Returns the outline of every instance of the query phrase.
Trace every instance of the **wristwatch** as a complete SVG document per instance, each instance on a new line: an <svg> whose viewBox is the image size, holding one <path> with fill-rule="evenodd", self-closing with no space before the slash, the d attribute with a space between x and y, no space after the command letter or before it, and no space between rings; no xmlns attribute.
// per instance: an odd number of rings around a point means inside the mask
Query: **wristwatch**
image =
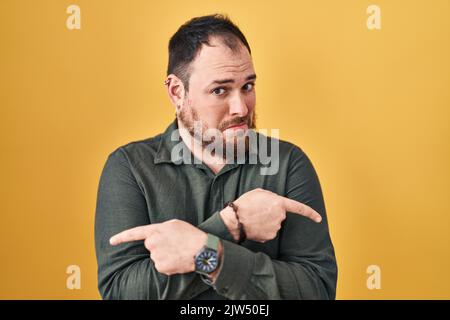
<svg viewBox="0 0 450 320"><path fill-rule="evenodd" d="M207 233L207 240L206 244L197 254L194 259L195 263L195 271L202 275L208 275L216 270L220 264L218 251L219 245L219 238L214 235Z"/></svg>

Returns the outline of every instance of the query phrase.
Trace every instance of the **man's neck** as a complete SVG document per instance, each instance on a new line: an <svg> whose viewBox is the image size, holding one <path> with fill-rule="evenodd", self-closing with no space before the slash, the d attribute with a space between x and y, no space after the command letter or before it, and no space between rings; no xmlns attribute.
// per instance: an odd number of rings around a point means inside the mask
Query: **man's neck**
<svg viewBox="0 0 450 320"><path fill-rule="evenodd" d="M182 124L178 120L178 127L180 132L180 136L193 155L197 158L201 160L207 166L216 174L224 167L226 163L224 159L220 156L215 156L211 155L211 153L206 151L205 149L198 140L194 139Z"/></svg>

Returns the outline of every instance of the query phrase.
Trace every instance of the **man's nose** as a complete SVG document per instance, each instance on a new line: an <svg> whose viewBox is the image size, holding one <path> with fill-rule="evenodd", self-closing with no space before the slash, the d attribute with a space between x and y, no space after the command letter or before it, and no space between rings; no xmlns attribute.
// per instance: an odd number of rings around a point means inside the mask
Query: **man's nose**
<svg viewBox="0 0 450 320"><path fill-rule="evenodd" d="M244 97L240 94L236 94L231 100L229 104L229 109L230 115L239 116L243 117L247 115L248 111L248 108L245 102Z"/></svg>

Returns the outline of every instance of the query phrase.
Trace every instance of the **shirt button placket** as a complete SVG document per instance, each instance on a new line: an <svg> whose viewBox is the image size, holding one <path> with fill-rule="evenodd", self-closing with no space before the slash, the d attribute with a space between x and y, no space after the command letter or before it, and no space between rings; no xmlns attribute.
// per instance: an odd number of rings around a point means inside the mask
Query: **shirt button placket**
<svg viewBox="0 0 450 320"><path fill-rule="evenodd" d="M219 175L218 177L215 177L212 183L211 188L211 196L210 203L212 209L213 207L213 211L217 211L222 209L223 203L223 185L222 180Z"/></svg>

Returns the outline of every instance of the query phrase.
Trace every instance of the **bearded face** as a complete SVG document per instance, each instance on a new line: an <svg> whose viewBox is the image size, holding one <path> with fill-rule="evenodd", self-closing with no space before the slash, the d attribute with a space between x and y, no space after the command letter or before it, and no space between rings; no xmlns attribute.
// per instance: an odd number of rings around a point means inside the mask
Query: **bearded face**
<svg viewBox="0 0 450 320"><path fill-rule="evenodd" d="M238 154L238 148L240 144L243 144L245 152L249 150L249 141L247 133L248 129L256 129L256 113L253 111L244 116L240 116L220 122L217 128L213 127L209 127L207 123L200 118L194 106L189 104L180 109L182 110L176 115L182 125L196 141L198 143L205 148L214 144L222 143L221 147L223 151L222 155L225 160L226 155L232 151L235 159ZM217 137L221 138L221 142L216 140Z"/></svg>

